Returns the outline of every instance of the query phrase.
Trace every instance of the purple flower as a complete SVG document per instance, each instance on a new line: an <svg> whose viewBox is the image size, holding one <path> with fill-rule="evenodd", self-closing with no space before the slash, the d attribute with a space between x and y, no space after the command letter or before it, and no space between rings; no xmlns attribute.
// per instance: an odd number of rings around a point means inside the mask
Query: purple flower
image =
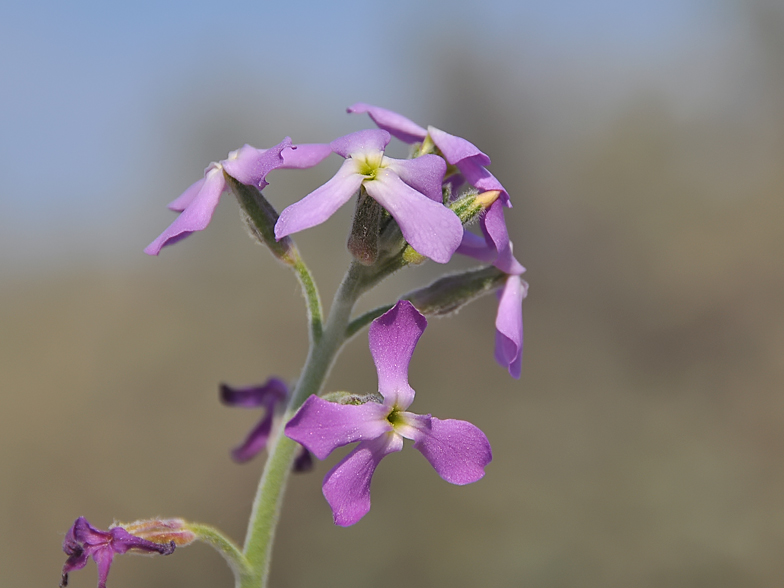
<svg viewBox="0 0 784 588"><path fill-rule="evenodd" d="M390 139L390 134L382 130L366 130L349 134L330 143L332 150L346 159L336 175L325 184L283 211L275 227L275 234L277 239L322 223L362 188L386 209L397 222L405 239L418 252L440 263L446 263L459 245L462 233L462 225L458 217L442 204L442 181L447 166L439 156L427 155L411 160L398 160L384 156L384 150Z"/></svg>
<svg viewBox="0 0 784 588"><path fill-rule="evenodd" d="M303 169L317 165L331 153L329 146L324 144L311 144L292 146L288 137L271 149L258 149L246 144L241 148L230 153L227 159L217 163L213 162L205 170L204 177L190 186L184 193L168 205L170 209L181 213L169 227L144 250L148 255L158 255L163 247L178 242L193 232L205 229L209 223L221 196L228 189L224 172L243 184L255 186L260 189L268 185L265 179L267 174L274 169L282 168L293 169Z"/></svg>
<svg viewBox="0 0 784 588"><path fill-rule="evenodd" d="M522 302L527 294L528 284L519 277L526 270L514 257L504 218L503 203L497 199L480 218L480 225L484 238L472 233L465 231L458 253L464 254L491 264L509 275L499 295L499 305L495 323L496 331L495 357L499 364L508 369L511 376L520 378L523 346Z"/></svg>
<svg viewBox="0 0 784 588"><path fill-rule="evenodd" d="M63 573L61 587L67 586L69 572L84 568L89 557L93 558L98 568L98 588L105 588L108 574L115 554L123 554L131 550L168 555L175 551L175 539L165 543L157 543L131 534L119 525L104 531L92 527L84 517L79 517L67 533L63 543L63 549L68 557L63 567Z"/></svg>
<svg viewBox="0 0 784 588"><path fill-rule="evenodd" d="M285 382L277 378L269 378L264 384L237 388L222 384L220 388L220 394L222 402L227 405L248 408L264 407L265 411L263 417L247 436L244 442L231 451L232 458L240 464L253 458L267 446L276 414L276 409L280 406L284 406L289 394L288 387ZM293 467L294 471L299 472L309 471L313 465L310 453L303 447L295 460Z"/></svg>
<svg viewBox="0 0 784 588"><path fill-rule="evenodd" d="M467 140L450 134L431 126L425 129L404 116L387 109L363 103L356 103L346 110L350 113L367 113L379 128L383 129L402 141L411 144L424 140L428 134L448 163L456 167L468 183L481 191L496 190L500 191L505 205L511 207L508 194L501 184L486 168L491 162L489 157Z"/></svg>
<svg viewBox="0 0 784 588"><path fill-rule="evenodd" d="M368 402L358 405L333 403L312 395L286 426L286 435L305 446L320 459L325 459L335 448L358 441L358 445L326 475L323 484L323 494L332 508L335 524L348 527L359 521L370 510L370 482L375 469L383 456L403 449L403 438L413 439L415 448L420 451L444 480L459 485L475 482L484 476L484 468L492 459L491 447L484 433L471 423L458 420L442 420L426 415L419 415L406 411L413 401L415 393L408 383L408 366L417 343L428 322L409 301L399 301L392 309L374 321L369 330L370 348L378 374L378 388L384 402Z"/></svg>

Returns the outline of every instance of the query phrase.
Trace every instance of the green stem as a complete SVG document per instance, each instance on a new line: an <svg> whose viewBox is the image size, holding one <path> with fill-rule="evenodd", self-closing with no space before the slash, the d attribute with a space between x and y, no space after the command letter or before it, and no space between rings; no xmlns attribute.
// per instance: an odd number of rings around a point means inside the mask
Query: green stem
<svg viewBox="0 0 784 588"><path fill-rule="evenodd" d="M304 262L301 258L297 249L294 248L289 254L291 261L291 266L297 277L306 300L310 330L311 344L319 341L323 333L323 312L319 293L312 275Z"/></svg>
<svg viewBox="0 0 784 588"><path fill-rule="evenodd" d="M305 366L291 397L281 425L271 436L268 446L268 457L255 497L243 553L249 565L250 573L240 578L238 584L239 588L264 588L267 584L274 533L281 509L284 492L298 444L284 436L283 423L287 422L310 395L319 393L332 365L346 338L346 329L355 302L366 289L371 270L353 262L336 294L321 336L312 340Z"/></svg>
<svg viewBox="0 0 784 588"><path fill-rule="evenodd" d="M195 533L199 540L209 544L221 554L227 562L234 573L236 579L239 585L241 578L249 575L251 572L245 557L237 545L212 526L195 523L188 523L188 528Z"/></svg>

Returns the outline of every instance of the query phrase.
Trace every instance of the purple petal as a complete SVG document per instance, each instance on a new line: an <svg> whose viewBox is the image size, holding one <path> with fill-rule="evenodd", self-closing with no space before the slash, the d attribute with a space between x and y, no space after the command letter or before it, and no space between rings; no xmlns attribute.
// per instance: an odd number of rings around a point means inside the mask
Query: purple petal
<svg viewBox="0 0 784 588"><path fill-rule="evenodd" d="M332 510L335 524L342 526L350 526L359 521L370 510L370 486L373 473L381 459L391 453L402 450L403 438L393 433L388 433L374 440L362 442L330 471L324 478L322 491Z"/></svg>
<svg viewBox="0 0 784 588"><path fill-rule="evenodd" d="M257 149L247 145L232 153L228 159L221 162L227 174L244 184L262 188L268 184L265 179L266 175L271 171L282 166L284 162L281 152L284 148L291 147L291 139L287 136L281 143L269 149Z"/></svg>
<svg viewBox="0 0 784 588"><path fill-rule="evenodd" d="M508 193L498 180L487 170L473 159L469 158L458 162L457 166L470 185L471 185L482 191L497 190L501 192L500 200L508 207L512 207Z"/></svg>
<svg viewBox="0 0 784 588"><path fill-rule="evenodd" d="M421 452L443 479L453 484L462 485L477 481L484 476L484 467L492 461L492 450L486 437L480 429L466 421L449 419L441 420L434 417L403 413L404 421L409 425L404 432L402 426L395 429L401 434L415 441L414 447Z"/></svg>
<svg viewBox="0 0 784 588"><path fill-rule="evenodd" d="M183 192L180 196L166 206L171 210L178 212L182 212L186 208L187 208L196 197L206 180L206 174L216 164L213 164L205 170L205 177L203 177L199 180L195 182Z"/></svg>
<svg viewBox="0 0 784 588"><path fill-rule="evenodd" d="M316 166L329 156L333 152L329 144L300 144L283 150L281 154L283 161L282 169L304 169Z"/></svg>
<svg viewBox="0 0 784 588"><path fill-rule="evenodd" d="M336 448L353 442L374 439L393 429L387 418L391 409L383 404L371 402L360 405L343 405L327 401L312 394L285 427L286 436L304 446L319 458L323 460Z"/></svg>
<svg viewBox="0 0 784 588"><path fill-rule="evenodd" d="M527 284L517 275L510 275L507 279L506 283L500 294L498 310L495 323L496 329L496 335L495 358L500 365L508 369L509 373L515 378L519 378L521 374L521 363L523 348L523 335L522 302L527 293Z"/></svg>
<svg viewBox="0 0 784 588"><path fill-rule="evenodd" d="M407 184L419 192L423 193L431 199L439 203L443 201L442 185L446 169L446 164L443 158L433 155L426 155L410 160L400 160L386 157L383 162L391 169Z"/></svg>
<svg viewBox="0 0 784 588"><path fill-rule="evenodd" d="M263 406L283 400L288 396L288 388L285 382L277 378L270 378L262 385L249 386L240 388L234 388L224 384L220 385L220 393L221 401L227 405L249 408Z"/></svg>
<svg viewBox="0 0 784 588"><path fill-rule="evenodd" d="M253 458L266 447L272 427L274 415L273 407L270 406L261 421L250 432L242 444L231 450L232 458L239 463L243 463Z"/></svg>
<svg viewBox="0 0 784 588"><path fill-rule="evenodd" d="M158 543L141 538L131 534L121 527L114 527L109 530L112 536L112 550L118 554L123 554L130 550L136 550L164 555L169 555L176 549L172 543Z"/></svg>
<svg viewBox="0 0 784 588"><path fill-rule="evenodd" d="M379 392L385 397L385 404L404 411L413 402L414 392L408 384L408 367L416 345L427 325L427 320L409 301L399 300L394 307L373 321L369 329L369 347L377 370Z"/></svg>
<svg viewBox="0 0 784 588"><path fill-rule="evenodd" d="M439 149L450 164L455 165L462 161L469 159L481 166L488 166L491 162L490 158L470 142L462 138L450 134L431 126L429 126L428 131L434 143Z"/></svg>
<svg viewBox="0 0 784 588"><path fill-rule="evenodd" d="M333 178L298 202L284 209L275 226L275 235L278 240L288 235L320 224L326 220L358 191L364 178L356 172L356 163L348 159L341 167Z"/></svg>
<svg viewBox="0 0 784 588"><path fill-rule="evenodd" d="M493 263L497 257L497 252L494 246L488 243L486 239L471 232L465 229L461 243L456 252L487 263Z"/></svg>
<svg viewBox="0 0 784 588"><path fill-rule="evenodd" d="M209 223L221 196L226 187L223 171L218 167L209 171L201 188L190 204L167 229L143 251L150 255L158 255L162 247L175 243L195 231L203 230Z"/></svg>
<svg viewBox="0 0 784 588"><path fill-rule="evenodd" d="M106 547L96 550L92 555L94 561L95 561L98 571L98 588L105 588L108 576L114 555L112 549L107 546Z"/></svg>
<svg viewBox="0 0 784 588"><path fill-rule="evenodd" d="M292 470L297 473L302 473L311 471L315 466L311 452L304 447L301 447L293 463Z"/></svg>
<svg viewBox="0 0 784 588"><path fill-rule="evenodd" d="M417 252L439 263L447 263L460 244L463 232L462 224L456 214L438 202L434 201L407 185L390 169L379 169L374 180L365 182L366 191L385 208L397 222L406 240Z"/></svg>
<svg viewBox="0 0 784 588"><path fill-rule="evenodd" d="M480 223L487 240L497 252L497 256L493 263L499 269L509 274L518 275L525 272L525 268L515 259L512 252L512 248L504 218L503 202L499 199L494 202L483 216Z"/></svg>
<svg viewBox="0 0 784 588"><path fill-rule="evenodd" d="M384 108L374 106L364 103L357 103L347 108L347 113L368 113L371 118L376 124L380 128L387 131L393 136L406 143L412 144L423 140L427 134L426 130L409 119L399 114Z"/></svg>
<svg viewBox="0 0 784 588"><path fill-rule="evenodd" d="M358 131L339 138L330 143L330 149L345 158L349 157L353 154L370 151L383 151L390 140L390 134L383 130L371 130Z"/></svg>

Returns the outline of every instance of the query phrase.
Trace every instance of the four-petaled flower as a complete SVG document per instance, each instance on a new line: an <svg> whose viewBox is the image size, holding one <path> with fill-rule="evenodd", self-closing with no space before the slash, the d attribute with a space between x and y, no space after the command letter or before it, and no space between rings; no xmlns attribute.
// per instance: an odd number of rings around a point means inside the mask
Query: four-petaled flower
<svg viewBox="0 0 784 588"><path fill-rule="evenodd" d="M458 420L442 420L426 415L419 415L406 411L413 401L415 393L408 383L408 367L415 347L428 322L409 301L399 301L392 309L374 321L369 330L370 349L378 374L378 389L383 399L383 403L371 402L357 405L333 403L316 396L311 396L286 426L286 435L305 446L320 459L325 459L335 448L359 441L358 445L325 476L322 492L332 508L335 524L349 526L359 521L370 510L370 482L375 469L384 456L403 449L403 438L413 439L415 448L420 451L444 480L461 485L474 482L483 477L485 467L492 459L491 447L484 433L471 423Z"/></svg>
<svg viewBox="0 0 784 588"><path fill-rule="evenodd" d="M104 531L92 527L84 517L79 517L68 531L63 543L63 549L68 557L63 567L61 587L67 586L69 572L84 568L89 557L93 557L98 569L98 588L105 588L108 574L115 554L123 554L131 550L168 555L174 552L176 543L174 539L165 543L158 543L133 535L120 526L116 526Z"/></svg>
<svg viewBox="0 0 784 588"><path fill-rule="evenodd" d="M210 222L221 196L227 189L225 173L243 184L254 186L261 189L267 185L266 175L274 169L302 169L312 167L324 160L332 151L326 144L307 144L292 146L290 138L286 137L281 143L269 149L258 149L246 144L241 148L230 153L226 160L211 163L205 170L204 177L193 184L181 195L169 204L167 208L181 213L170 226L143 251L150 255L158 255L163 247L178 242L193 232L205 229Z"/></svg>
<svg viewBox="0 0 784 588"><path fill-rule="evenodd" d="M382 130L366 130L349 134L330 143L331 150L347 159L333 178L298 202L284 209L275 225L275 234L278 239L322 223L362 188L391 214L398 224L404 237L416 251L440 263L447 263L459 245L463 230L459 218L442 204L442 183L446 167L444 160L436 155L426 155L410 160L393 159L384 155L384 150L390 139L390 134Z"/></svg>
<svg viewBox="0 0 784 588"><path fill-rule="evenodd" d="M264 384L237 388L222 384L220 388L220 396L223 403L227 405L248 408L264 407L265 411L263 417L247 436L244 442L231 451L231 455L236 462L241 463L248 461L266 448L278 407L284 406L289 394L288 385L283 381L274 377L268 379ZM293 470L297 472L309 471L313 466L311 454L303 447L294 462Z"/></svg>
<svg viewBox="0 0 784 588"><path fill-rule="evenodd" d="M491 162L490 158L469 141L430 126L426 129L400 114L387 109L363 103L356 103L346 110L350 113L367 113L380 129L385 130L403 142L411 144L423 141L428 135L449 164L455 166L468 183L481 191L499 190L504 205L511 207L508 194L503 186L486 168ZM450 180L454 187L460 184L456 180Z"/></svg>

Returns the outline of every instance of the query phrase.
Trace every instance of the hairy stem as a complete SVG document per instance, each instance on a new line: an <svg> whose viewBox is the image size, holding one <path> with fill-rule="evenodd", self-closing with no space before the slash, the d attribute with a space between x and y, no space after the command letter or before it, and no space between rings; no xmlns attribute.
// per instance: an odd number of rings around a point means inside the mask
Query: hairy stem
<svg viewBox="0 0 784 588"><path fill-rule="evenodd" d="M243 554L248 562L251 573L238 579L238 587L243 588L262 588L267 585L274 532L279 518L284 492L298 444L283 435L284 427L280 426L271 436L268 447L269 455L257 491L249 523ZM346 330L354 304L365 289L372 270L353 262L336 294L321 336L312 339L307 359L302 373L293 392L282 423L286 423L310 395L319 393L332 365L346 338Z"/></svg>

